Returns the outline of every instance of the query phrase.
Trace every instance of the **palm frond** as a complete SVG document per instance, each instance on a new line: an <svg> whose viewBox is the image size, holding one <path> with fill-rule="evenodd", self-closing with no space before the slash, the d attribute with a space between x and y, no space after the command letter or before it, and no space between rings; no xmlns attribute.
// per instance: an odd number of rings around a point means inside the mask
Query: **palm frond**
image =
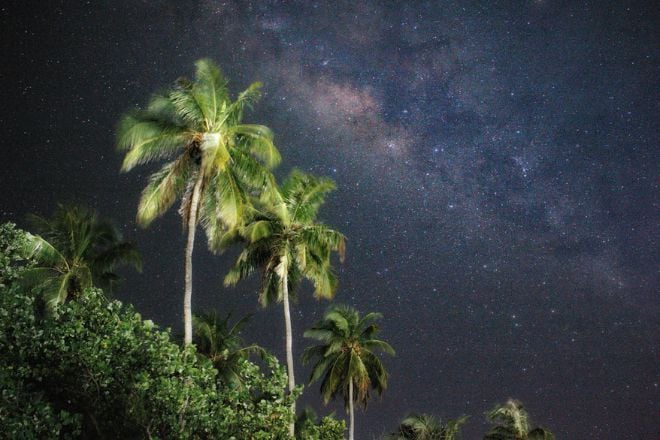
<svg viewBox="0 0 660 440"><path fill-rule="evenodd" d="M443 440L457 440L461 427L465 424L470 417L466 415L464 415L456 419L451 419L447 421L445 427L444 432L444 436Z"/></svg>
<svg viewBox="0 0 660 440"><path fill-rule="evenodd" d="M194 84L185 78L178 78L175 88L170 91L169 96L178 118L182 120L188 129L194 132L198 133L207 131L211 131L208 126L203 112L193 93Z"/></svg>
<svg viewBox="0 0 660 440"><path fill-rule="evenodd" d="M322 345L315 345L317 346L312 346L305 348L301 357L301 362L305 365L312 361L315 357L322 358L325 350L325 347ZM310 338L313 336L309 336L306 331L304 336Z"/></svg>
<svg viewBox="0 0 660 440"><path fill-rule="evenodd" d="M132 243L122 242L123 243L118 243L104 250L94 257L93 261L90 262L95 271L101 272L112 271L118 266L123 265L128 265L134 267L138 272L142 272L142 262L140 254Z"/></svg>
<svg viewBox="0 0 660 440"><path fill-rule="evenodd" d="M24 258L28 259L32 258L41 263L42 264L53 266L60 265L66 265L66 260L62 254L52 245L47 241L38 235L34 235L28 232L26 235L26 239L21 243L22 245L21 252Z"/></svg>
<svg viewBox="0 0 660 440"><path fill-rule="evenodd" d="M236 100L224 111L224 117L229 125L238 125L242 120L244 111L246 108L250 108L260 99L262 83L258 82L253 82L247 89L240 93Z"/></svg>
<svg viewBox="0 0 660 440"><path fill-rule="evenodd" d="M151 176L149 183L143 191L139 204L137 218L138 224L143 227L147 226L157 217L161 216L176 200L183 192L191 178L193 172L188 155L183 155L176 160L167 164Z"/></svg>
<svg viewBox="0 0 660 440"><path fill-rule="evenodd" d="M229 169L224 172L216 174L210 184L211 188L209 188L213 202L213 212L207 211L207 216L214 216L227 227L230 228L237 226L241 219L247 203L243 189L235 175Z"/></svg>
<svg viewBox="0 0 660 440"><path fill-rule="evenodd" d="M242 124L234 127L233 132L238 138L240 144L244 149L263 163L268 168L274 168L280 163L281 159L280 153L273 143L273 132L267 127L262 125L248 124Z"/></svg>
<svg viewBox="0 0 660 440"><path fill-rule="evenodd" d="M291 221L303 223L310 223L315 219L319 210L325 199L325 195L329 192L333 191L336 187L333 181L327 178L320 178L296 169L294 169L284 183L282 188L282 192L287 202L291 216Z"/></svg>
<svg viewBox="0 0 660 440"><path fill-rule="evenodd" d="M334 331L327 329L314 327L304 332L304 337L318 340L322 342L329 342L334 335Z"/></svg>
<svg viewBox="0 0 660 440"><path fill-rule="evenodd" d="M63 273L51 267L31 267L21 271L18 281L19 285L28 291L36 288L43 287L54 279L60 277Z"/></svg>
<svg viewBox="0 0 660 440"><path fill-rule="evenodd" d="M144 119L149 116L139 112L124 116L120 122L118 129L118 149L128 151L122 164L121 171L129 171L136 166L154 161L171 158L177 154L182 153L190 138L190 134L177 126L167 125L163 121Z"/></svg>
<svg viewBox="0 0 660 440"><path fill-rule="evenodd" d="M370 339L364 342L363 345L365 348L371 351L380 351L388 354L394 356L396 353L392 346L386 342L381 340Z"/></svg>
<svg viewBox="0 0 660 440"><path fill-rule="evenodd" d="M191 93L206 122L206 129L210 131L216 131L222 117L223 108L226 108L229 99L227 89L227 81L224 77L219 67L209 58L199 59L195 64L196 68L195 81L192 86Z"/></svg>
<svg viewBox="0 0 660 440"><path fill-rule="evenodd" d="M224 281L224 286L232 286L236 284L240 281L250 276L258 267L255 263L255 256L246 249L244 249L239 256L234 265L233 265L225 276Z"/></svg>
<svg viewBox="0 0 660 440"><path fill-rule="evenodd" d="M250 242L255 242L259 240L263 239L271 235L272 231L271 226L271 222L264 220L259 220L261 221L256 221L249 224L241 231L241 235L246 238Z"/></svg>
<svg viewBox="0 0 660 440"><path fill-rule="evenodd" d="M52 279L52 281L44 284L43 289L41 292L42 298L47 310L52 313L56 306L64 303L68 295L69 285L72 275L71 273L65 273L56 278Z"/></svg>

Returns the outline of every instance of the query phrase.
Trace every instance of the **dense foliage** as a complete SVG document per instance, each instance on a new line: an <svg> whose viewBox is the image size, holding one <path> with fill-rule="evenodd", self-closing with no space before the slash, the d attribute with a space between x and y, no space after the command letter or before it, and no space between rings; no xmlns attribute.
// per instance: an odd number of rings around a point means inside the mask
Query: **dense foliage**
<svg viewBox="0 0 660 440"><path fill-rule="evenodd" d="M0 387L2 391L0 418L3 422L3 436L12 438L187 438L288 439L288 426L293 417L290 411L291 396L285 392L286 374L273 357L266 356L265 363L270 374L264 374L258 366L246 360L239 363L238 370L243 386L239 388L219 386L216 371L210 362L195 355L193 346L183 349L171 342L169 334L118 301L108 301L99 289L88 289L85 294L56 308L53 316L42 318L36 313L34 296L16 283L24 264L17 249L23 234L8 224L2 227L2 258L0 296ZM330 424L339 435L319 438L341 438L341 430Z"/></svg>
<svg viewBox="0 0 660 440"><path fill-rule="evenodd" d="M295 435L296 439L305 440L329 440L343 438L343 433L345 430L345 422L336 420L333 415L322 417L320 421L317 420L317 414L311 408L307 407L297 415L295 423Z"/></svg>

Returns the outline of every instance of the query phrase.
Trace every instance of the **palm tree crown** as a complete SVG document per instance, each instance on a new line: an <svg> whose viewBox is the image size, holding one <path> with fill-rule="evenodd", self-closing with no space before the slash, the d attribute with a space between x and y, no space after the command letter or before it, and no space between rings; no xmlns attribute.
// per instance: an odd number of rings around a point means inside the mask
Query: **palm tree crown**
<svg viewBox="0 0 660 440"><path fill-rule="evenodd" d="M65 301L67 297L81 294L87 287L96 286L111 290L121 278L114 271L118 266L129 265L141 271L141 259L133 244L123 241L121 233L108 221L99 218L94 212L79 206L71 205L67 206L59 205L51 219L34 215L29 217L39 235L27 234L25 254L37 260L37 265L23 272L23 282L32 287L39 287L43 294L43 298L48 309Z"/></svg>
<svg viewBox="0 0 660 440"><path fill-rule="evenodd" d="M138 221L143 227L162 214L179 198L183 198L181 212L185 222L190 220L190 204L195 181L200 180L203 206L202 212L211 238L221 232L223 225L235 226L240 220L247 198L245 189L264 189L270 181L264 165L271 168L279 163L280 156L273 143L272 133L266 126L242 123L244 110L251 107L260 97L261 83L256 82L240 93L235 101L231 101L227 88L227 82L218 67L210 59L202 59L196 62L195 82L181 77L170 92L153 96L146 109L132 112L123 117L118 127L118 148L127 151L121 171L128 171L138 165L156 161L167 160L163 167L152 176L142 195L138 211Z"/></svg>
<svg viewBox="0 0 660 440"><path fill-rule="evenodd" d="M468 417L464 416L457 419L444 422L439 419L427 414L411 414L402 420L396 432L387 436L385 440L456 440L461 426L467 421Z"/></svg>
<svg viewBox="0 0 660 440"><path fill-rule="evenodd" d="M531 422L527 412L520 401L510 399L503 405L497 405L490 411L486 415L487 419L496 425L484 436L484 440L554 440L554 435L547 429L539 427L530 430Z"/></svg>
<svg viewBox="0 0 660 440"><path fill-rule="evenodd" d="M264 307L275 301L282 301L285 291L282 287L282 281L286 273L288 295L295 295L298 284L304 278L312 282L315 288L314 294L317 298L332 299L338 284L337 277L332 268L330 256L336 250L343 261L345 249L345 239L342 234L316 221L317 214L325 199L325 195L335 188L334 182L326 178L319 178L294 169L278 193L261 204L257 210L253 210L250 221L243 227L228 231L219 243L224 247L236 240L243 241L247 244L225 278L225 285L233 285L260 269L264 272L259 292L259 301Z"/></svg>
<svg viewBox="0 0 660 440"><path fill-rule="evenodd" d="M156 161L166 161L161 169L152 175L139 203L137 219L139 224L145 227L157 217L165 213L178 198L182 200L180 210L188 235L186 249L185 268L184 316L185 344L192 342L192 254L197 222L202 221L205 226L210 245L214 245L226 227L234 227L241 222L247 204L249 191L266 191L272 179L267 169L279 163L280 157L274 145L271 131L266 126L241 123L244 111L259 99L261 83L253 83L233 101L229 97L227 83L218 67L207 58L196 62L195 80L179 79L173 89L164 94L153 96L146 109L132 112L123 117L118 127L118 149L126 151L121 171L128 171L138 165Z"/></svg>
<svg viewBox="0 0 660 440"><path fill-rule="evenodd" d="M193 315L193 341L197 348L198 353L208 358L219 372L219 379L222 383L233 386L241 386L241 379L238 373L241 361L246 360L252 353L262 354L264 350L256 345L246 346L240 334L241 330L251 317L250 314L230 325L231 313L221 319L215 311L201 315Z"/></svg>
<svg viewBox="0 0 660 440"><path fill-rule="evenodd" d="M339 394L343 394L345 406L349 411L351 418L349 438L353 438L354 427L353 418L353 401L366 407L370 395L368 390L373 389L380 395L387 388L388 374L376 353L379 351L394 355L394 349L386 342L375 338L380 328L373 322L383 317L378 313L369 313L361 318L358 311L351 307L343 305L333 305L325 314L323 319L315 324L311 329L305 332L305 337L316 339L321 344L305 349L302 358L304 363L316 360L311 374L310 383L314 382L322 377L321 393L325 403Z"/></svg>

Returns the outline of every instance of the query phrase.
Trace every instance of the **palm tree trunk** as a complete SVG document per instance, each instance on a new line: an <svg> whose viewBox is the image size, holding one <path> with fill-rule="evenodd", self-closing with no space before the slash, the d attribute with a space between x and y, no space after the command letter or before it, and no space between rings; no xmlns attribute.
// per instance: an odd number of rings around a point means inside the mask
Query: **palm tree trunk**
<svg viewBox="0 0 660 440"><path fill-rule="evenodd" d="M352 379L350 380L349 381L349 424L350 422L349 431L349 440L354 440L354 418L353 395L353 383Z"/></svg>
<svg viewBox="0 0 660 440"><path fill-rule="evenodd" d="M290 394L294 390L295 386L292 345L292 330L290 310L288 290L288 267L283 271L282 282L282 291L284 311L285 321L286 345L287 370L288 376L288 385ZM295 434L295 425L293 421L289 424L289 433L293 438ZM296 410L295 401L293 401L291 406L294 419Z"/></svg>
<svg viewBox="0 0 660 440"><path fill-rule="evenodd" d="M197 214L203 177L203 173L199 170L199 175L195 184L191 198L190 211L188 217L188 233L185 257L185 281L184 304L184 344L188 345L192 344L192 309L191 305L192 299L192 258L197 220Z"/></svg>

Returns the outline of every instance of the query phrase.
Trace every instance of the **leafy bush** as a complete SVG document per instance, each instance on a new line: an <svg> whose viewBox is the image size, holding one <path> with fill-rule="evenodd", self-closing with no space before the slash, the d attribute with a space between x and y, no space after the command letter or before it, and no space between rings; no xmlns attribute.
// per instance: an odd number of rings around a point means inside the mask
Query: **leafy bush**
<svg viewBox="0 0 660 440"><path fill-rule="evenodd" d="M22 250L25 246L27 239L26 233L18 228L12 223L0 224L0 288L7 288L18 278L18 274L22 271L24 267L29 266L35 262L23 258Z"/></svg>
<svg viewBox="0 0 660 440"><path fill-rule="evenodd" d="M242 364L240 373L246 386L239 390L216 387L216 371L209 363L198 359L193 348L182 350L170 341L170 335L117 301L107 301L100 290L89 289L78 301L70 302L59 308L54 318L40 321L35 314L33 298L16 288L2 288L0 299L0 377L3 393L0 417L10 424L13 438L77 436L100 438L231 438L286 438L290 399L285 395L286 375L273 357L266 359L272 374L267 376L255 365L247 361ZM35 425L30 421L36 418L40 423Z"/></svg>
<svg viewBox="0 0 660 440"><path fill-rule="evenodd" d="M3 428L0 438L73 438L262 439L288 439L288 424L292 418L290 406L297 393L289 396L286 390L287 380L285 372L274 357L266 354L263 369L246 359L237 364L242 387L229 387L221 384L210 361L196 355L194 346L183 349L171 342L169 331L162 331L149 320L145 320L130 306L106 299L101 290L88 289L74 301L69 301L56 308L53 315L45 317L39 313L35 296L19 284L21 271L32 263L19 256L24 233L10 224L0 225L0 387L1 391L0 412ZM336 440L343 438L344 423L325 417L320 424L308 427L311 439Z"/></svg>

